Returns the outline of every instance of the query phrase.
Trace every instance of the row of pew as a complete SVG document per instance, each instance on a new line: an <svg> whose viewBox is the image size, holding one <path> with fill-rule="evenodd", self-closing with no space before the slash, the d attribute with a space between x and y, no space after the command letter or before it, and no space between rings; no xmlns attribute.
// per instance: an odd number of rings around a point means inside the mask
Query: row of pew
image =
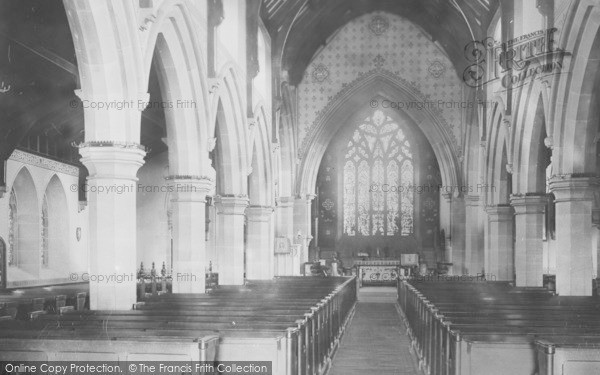
<svg viewBox="0 0 600 375"><path fill-rule="evenodd" d="M532 375L577 375L600 374L600 300L596 297L576 297L558 296L542 288L516 288L504 282L433 281L421 282L403 280L398 283L398 300L408 332L419 360L419 367L424 374L461 375L499 374Z"/></svg>
<svg viewBox="0 0 600 375"><path fill-rule="evenodd" d="M89 306L88 289L87 284L73 284L69 286L49 287L41 287L25 289L6 291L0 294L0 320L30 320L40 315L47 314L57 314L68 311L75 310L81 311Z"/></svg>
<svg viewBox="0 0 600 375"><path fill-rule="evenodd" d="M165 361L172 362L207 361L269 361L272 365L272 373L279 375L321 375L330 367L330 361L354 309L357 291L355 278L343 277L330 278L282 277L269 282L251 282L241 287L220 287L210 294L169 294L151 295L128 311L67 311L59 315L46 314L29 321L0 322L0 360L55 361L75 360L82 361Z"/></svg>

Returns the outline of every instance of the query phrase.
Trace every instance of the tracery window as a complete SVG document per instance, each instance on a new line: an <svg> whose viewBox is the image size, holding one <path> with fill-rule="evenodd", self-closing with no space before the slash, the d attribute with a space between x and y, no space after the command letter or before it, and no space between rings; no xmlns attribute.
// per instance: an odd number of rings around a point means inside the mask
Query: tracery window
<svg viewBox="0 0 600 375"><path fill-rule="evenodd" d="M360 235L379 235L390 236L398 234L405 236L413 234L414 210L414 178L413 157L410 143L399 124L378 109L370 116L364 119L355 131L347 146L343 171L344 234L351 236Z"/></svg>
<svg viewBox="0 0 600 375"><path fill-rule="evenodd" d="M41 227L41 259L40 259L42 267L48 267L49 263L49 230L48 209L48 205L46 196L44 194L43 206L42 204Z"/></svg>
<svg viewBox="0 0 600 375"><path fill-rule="evenodd" d="M18 239L17 202L16 195L13 188L11 190L9 201L9 225L8 244L8 248L7 261L9 266L17 266L17 249Z"/></svg>

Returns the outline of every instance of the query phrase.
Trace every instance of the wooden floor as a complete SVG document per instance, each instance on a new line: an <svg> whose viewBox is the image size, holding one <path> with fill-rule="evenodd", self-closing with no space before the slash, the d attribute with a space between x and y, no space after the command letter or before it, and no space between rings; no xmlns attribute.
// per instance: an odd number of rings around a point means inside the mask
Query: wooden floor
<svg viewBox="0 0 600 375"><path fill-rule="evenodd" d="M410 343L395 306L396 298L396 289L385 287L366 287L359 290L359 301L357 305L356 312L345 333L334 359L329 375L375 374L382 375L395 375L403 374L418 375L416 361L409 351Z"/></svg>

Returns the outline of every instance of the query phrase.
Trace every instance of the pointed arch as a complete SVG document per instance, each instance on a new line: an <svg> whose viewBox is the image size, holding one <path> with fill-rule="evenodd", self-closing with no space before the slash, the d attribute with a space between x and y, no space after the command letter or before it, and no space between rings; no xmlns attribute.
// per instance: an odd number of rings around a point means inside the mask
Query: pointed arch
<svg viewBox="0 0 600 375"><path fill-rule="evenodd" d="M382 103L386 100L390 102L418 102L422 101L409 84L384 72L377 72L365 77L355 85L328 104L324 113L317 121L303 143L300 167L298 174L299 178L296 184L296 193L300 195L314 192L319 166L322 158L328 145L338 130L347 122L351 115L355 113L357 108L368 106L370 102ZM443 184L449 186L460 186L461 181L460 170L456 154L457 150L452 148L456 143L451 131L439 115L426 106L420 110L399 112L407 121L420 129L431 145L441 170Z"/></svg>
<svg viewBox="0 0 600 375"><path fill-rule="evenodd" d="M16 176L11 189L11 199L14 203L14 210L17 213L12 216L9 230L15 234L9 244L10 247L9 252L12 258L10 265L19 268L33 276L38 277L40 269L40 211L37 192L35 184L31 174L26 167L22 167Z"/></svg>
<svg viewBox="0 0 600 375"><path fill-rule="evenodd" d="M514 139L515 161L514 165L515 169L515 176L518 177L514 183L516 193L545 193L546 187L546 163L552 151L544 145L547 137L547 112L542 93L539 89L532 92L527 99L527 107L519 111L524 112L519 116L522 120L516 124Z"/></svg>
<svg viewBox="0 0 600 375"><path fill-rule="evenodd" d="M113 109L100 111L91 109L84 110L86 141L93 140L129 142L140 143L140 112L137 108L138 101L147 99L144 83L143 59L137 22L130 22L139 18L133 1L93 1L63 0L72 33L81 83L81 89L77 92L82 101L130 101L137 104L126 110Z"/></svg>
<svg viewBox="0 0 600 375"><path fill-rule="evenodd" d="M170 0L163 3L156 13L157 17L150 32L146 45L144 67L144 87L147 87L151 68L155 67L159 80L163 101L170 104L164 108L167 127L167 140L169 148L169 166L171 175L207 175L208 157L209 108L205 69L205 62L198 33L191 18L195 12L187 4L178 0Z"/></svg>
<svg viewBox="0 0 600 375"><path fill-rule="evenodd" d="M511 180L508 175L507 166L509 158L508 135L507 126L504 125L504 109L501 103L497 102L494 106L491 116L490 128L488 135L489 138L486 158L487 172L486 178L487 184L490 188L487 191L486 203L489 205L505 205L509 203L508 195L512 191L512 187L508 186Z"/></svg>
<svg viewBox="0 0 600 375"><path fill-rule="evenodd" d="M46 210L46 224L42 229L41 250L42 254L41 261L42 268L46 268L56 272L66 273L69 267L69 220L68 208L66 194L63 185L57 175L53 175L48 184L45 190L42 203L42 211Z"/></svg>
<svg viewBox="0 0 600 375"><path fill-rule="evenodd" d="M217 166L217 178L221 183L217 194L226 195L247 195L247 179L249 168L250 153L252 149L248 143L248 120L244 114L244 100L240 90L240 81L232 66L227 66L221 75L218 93L212 100L211 120L212 132L216 138L216 142L221 158L221 164Z"/></svg>
<svg viewBox="0 0 600 375"><path fill-rule="evenodd" d="M267 121L268 117L264 107L260 104L255 110L256 127L253 147L251 168L252 172L249 177L249 184L248 189L249 193L250 205L255 206L272 206L274 203L273 180L273 173L271 144L269 134L269 127Z"/></svg>

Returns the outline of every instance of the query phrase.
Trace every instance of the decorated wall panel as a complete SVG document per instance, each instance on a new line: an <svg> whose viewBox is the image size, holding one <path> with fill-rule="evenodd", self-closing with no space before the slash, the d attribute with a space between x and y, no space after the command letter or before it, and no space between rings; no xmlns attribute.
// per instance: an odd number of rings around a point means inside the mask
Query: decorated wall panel
<svg viewBox="0 0 600 375"><path fill-rule="evenodd" d="M300 144L299 157L305 153L307 136L311 134L327 106L339 94L361 81L361 77L380 71L390 74L405 82L419 98L415 103L399 103L403 110L430 110L439 115L449 129L453 143L453 149L456 154L462 154L459 145L461 137L460 123L467 103L462 101L463 84L444 52L414 24L397 16L381 12L375 12L358 18L348 23L337 34L314 58L307 70L298 90L298 132Z"/></svg>

